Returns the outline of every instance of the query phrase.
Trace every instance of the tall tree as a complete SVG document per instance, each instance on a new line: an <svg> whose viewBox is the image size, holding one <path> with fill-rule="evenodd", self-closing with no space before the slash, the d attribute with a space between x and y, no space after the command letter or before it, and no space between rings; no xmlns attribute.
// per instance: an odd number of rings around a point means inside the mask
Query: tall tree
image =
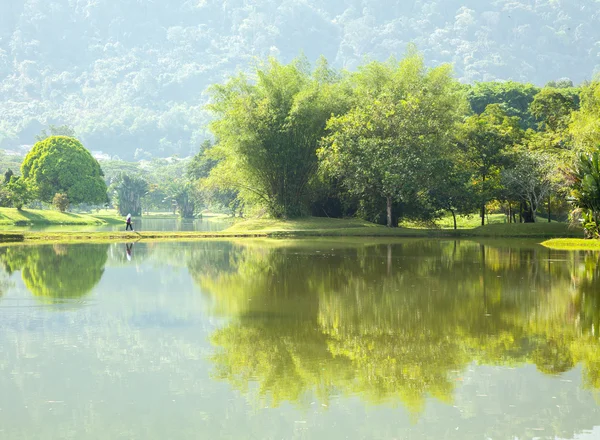
<svg viewBox="0 0 600 440"><path fill-rule="evenodd" d="M469 117L464 123L458 133L458 138L467 162L472 170L474 191L479 195L480 205L481 224L485 225L486 204L494 198L500 184L500 171L507 162L507 155L509 148L515 145L521 138L523 133L519 126L519 121L517 117L509 117L499 104L493 104L488 106L482 114Z"/></svg>
<svg viewBox="0 0 600 440"><path fill-rule="evenodd" d="M212 92L213 103L209 107L218 117L210 126L219 141L215 148L223 159L212 172L222 177L228 186L239 189L242 197L253 197L265 206L271 216L286 217L301 215L304 210L304 199L309 181L316 171L317 165L316 151L328 118L333 114L339 114L346 108L344 97L337 83L337 77L323 60L312 75L303 59L297 59L287 65L283 65L272 59L256 71L256 83L251 83L243 74L231 80L227 84L213 87Z"/></svg>
<svg viewBox="0 0 600 440"><path fill-rule="evenodd" d="M421 56L411 50L406 58L399 63L392 60L386 63L373 62L364 67L352 77L355 92L353 108L345 115L334 117L328 123L329 134L319 152L324 170L340 180L351 193L361 197L367 197L371 194L386 198L387 226L393 227L392 204L417 195L434 177L432 163L436 157L444 153L458 120L466 111L466 101L458 84L452 77L451 68L445 65L434 69L427 69Z"/></svg>
<svg viewBox="0 0 600 440"><path fill-rule="evenodd" d="M569 131L573 138L574 142L574 146L577 152L590 153L596 150L597 146L600 145L600 118L597 116L600 115L600 81L596 81L582 88L581 95L581 107L579 111L573 113L572 120Z"/></svg>
<svg viewBox="0 0 600 440"><path fill-rule="evenodd" d="M556 168L551 157L548 153L540 152L520 151L516 160L516 164L512 167L502 171L502 181L508 192L512 197L517 199L524 203L528 214L526 221L532 222L536 221L537 212L539 208L555 188L555 182L553 178Z"/></svg>
<svg viewBox="0 0 600 440"><path fill-rule="evenodd" d="M130 214L134 216L142 216L142 197L146 195L148 191L148 182L140 176L123 174L117 176L114 186L117 200L117 205L120 215L125 215Z"/></svg>

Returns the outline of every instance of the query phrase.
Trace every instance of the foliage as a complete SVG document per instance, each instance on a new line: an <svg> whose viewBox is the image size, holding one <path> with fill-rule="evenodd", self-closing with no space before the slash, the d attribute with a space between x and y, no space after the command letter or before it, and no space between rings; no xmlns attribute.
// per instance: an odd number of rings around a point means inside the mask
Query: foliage
<svg viewBox="0 0 600 440"><path fill-rule="evenodd" d="M25 0L2 3L0 38L0 148L15 149L30 142L49 123L70 125L89 149L131 160L140 146L155 157L193 154L202 140L210 137L205 127L211 118L202 108L206 98L202 93L210 84L235 74L242 67L273 54L286 63L302 50L312 63L322 54L341 68L353 70L366 59L381 60L401 51L408 40L414 42L424 51L427 64L452 63L462 83L515 79L541 84L570 75L576 84L590 78L597 64L595 0L559 2L553 0L497 2L491 1L430 0L387 3L380 0L366 0L361 3L310 0L279 3L257 0L250 8L243 2L170 0L140 13L140 3L129 0L106 0L88 3L63 0ZM56 29L55 23L70 23Z"/></svg>
<svg viewBox="0 0 600 440"><path fill-rule="evenodd" d="M124 216L130 214L133 216L142 216L142 198L148 193L148 183L143 177L134 175L123 174L119 174L111 185L115 192L117 209L120 215Z"/></svg>
<svg viewBox="0 0 600 440"><path fill-rule="evenodd" d="M450 403L458 380L473 364L514 367L533 363L541 373L553 376L569 370L582 361L586 386L596 390L600 385L596 368L600 360L595 333L600 317L598 313L600 270L596 255L575 254L562 266L544 264L549 253L537 247L492 246L464 241L408 241L392 244L354 244L346 242L280 242L268 245L264 242L239 244L221 242L209 248L205 243L194 248L187 262L190 273L209 300L213 314L229 322L210 337L217 350L212 359L215 377L246 393L256 389L262 406L278 406L288 402L300 404L312 395L326 404L334 396L358 396L370 403L400 403L415 415L423 411L427 397ZM207 258L209 250L218 247L217 258Z"/></svg>
<svg viewBox="0 0 600 440"><path fill-rule="evenodd" d="M80 298L88 294L101 279L107 259L108 245L97 245L83 244L76 246L52 245L11 247L3 250L0 260L9 274L20 269L25 286L37 297L44 302L57 303Z"/></svg>
<svg viewBox="0 0 600 440"><path fill-rule="evenodd" d="M600 143L600 118L597 116L600 115L600 81L596 81L583 87L581 93L581 107L579 111L573 113L570 128L570 133L574 140L575 147L579 152L590 153L594 151Z"/></svg>
<svg viewBox="0 0 600 440"><path fill-rule="evenodd" d="M521 200L527 207L532 216L533 223L535 222L537 212L542 203L547 199L556 187L553 177L555 173L556 167L548 154L537 152L522 151L518 153L518 157L515 166L502 171L502 181L508 192L509 196L515 199Z"/></svg>
<svg viewBox="0 0 600 440"><path fill-rule="evenodd" d="M211 109L218 117L211 125L212 131L219 140L215 148L223 159L211 172L228 181L228 186L239 190L242 197L252 197L262 203L271 215L277 217L297 216L303 213L308 184L317 167L316 151L328 118L345 110L346 106L343 91L336 82L337 78L324 61L311 74L304 60L300 58L285 66L272 59L256 71L257 82L252 85L244 75L237 76L224 85L213 87Z"/></svg>
<svg viewBox="0 0 600 440"><path fill-rule="evenodd" d="M33 195L28 186L25 180L21 177L16 176L12 176L10 182L5 186L8 193L8 199L10 200L10 204L20 210L28 203L33 200Z"/></svg>
<svg viewBox="0 0 600 440"><path fill-rule="evenodd" d="M581 154L574 166L567 174L572 189L571 193L575 204L579 209L580 220L586 233L586 238L600 238L600 149L589 155Z"/></svg>
<svg viewBox="0 0 600 440"><path fill-rule="evenodd" d="M106 193L107 189L103 177L103 172L98 162L76 139L62 136L53 136L37 143L27 155L21 167L21 173L26 184L30 186L37 199L51 204L55 193L62 193L66 194L71 204L87 203L94 204L104 204L107 198Z"/></svg>
<svg viewBox="0 0 600 440"><path fill-rule="evenodd" d="M61 212L65 212L68 209L69 205L69 201L67 195L63 193L57 193L54 197L52 203L53 206Z"/></svg>
<svg viewBox="0 0 600 440"><path fill-rule="evenodd" d="M329 135L325 139L319 153L324 171L340 180L350 192L364 198L374 195L384 198L387 202L387 226L393 226L392 203L419 197L419 193L426 188L433 173L432 163L437 156L444 155L451 131L465 110L464 97L457 84L452 78L449 66L427 69L421 56L410 51L408 56L398 64L392 60L386 63L371 62L352 77L354 88L354 105L347 114L331 118L328 124Z"/></svg>
<svg viewBox="0 0 600 440"><path fill-rule="evenodd" d="M194 185L186 179L179 179L169 183L166 190L167 198L171 199L177 211L182 218L194 218L195 212L201 206L201 201L199 197L196 193Z"/></svg>
<svg viewBox="0 0 600 440"><path fill-rule="evenodd" d="M487 107L492 104L497 104L505 111L508 116L518 118L520 124L523 129L532 128L535 126L535 116L530 110L531 105L540 90L531 84L524 84L511 81L506 82L487 82L477 83L468 89L468 98L473 111L478 115L484 113Z"/></svg>
<svg viewBox="0 0 600 440"><path fill-rule="evenodd" d="M509 117L499 104L490 104L481 115L473 115L464 122L458 134L459 144L463 152L466 164L472 172L473 180L473 192L478 195L480 204L482 225L485 225L485 205L499 194L500 184L500 171L508 162L507 158L510 148L520 141L522 134L517 117Z"/></svg>

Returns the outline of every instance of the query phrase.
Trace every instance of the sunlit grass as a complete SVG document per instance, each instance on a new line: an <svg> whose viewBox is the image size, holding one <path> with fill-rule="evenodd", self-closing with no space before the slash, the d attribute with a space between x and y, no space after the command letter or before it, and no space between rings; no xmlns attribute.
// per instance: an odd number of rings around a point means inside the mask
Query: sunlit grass
<svg viewBox="0 0 600 440"><path fill-rule="evenodd" d="M549 248L553 249L562 250L589 250L600 251L600 240L571 239L552 239L543 242L542 245Z"/></svg>
<svg viewBox="0 0 600 440"><path fill-rule="evenodd" d="M88 214L77 214L67 212L63 213L53 210L42 210L28 209L18 210L15 208L0 208L0 225L14 225L18 226L35 225L102 225L117 220L113 217L105 216L100 215L96 216Z"/></svg>

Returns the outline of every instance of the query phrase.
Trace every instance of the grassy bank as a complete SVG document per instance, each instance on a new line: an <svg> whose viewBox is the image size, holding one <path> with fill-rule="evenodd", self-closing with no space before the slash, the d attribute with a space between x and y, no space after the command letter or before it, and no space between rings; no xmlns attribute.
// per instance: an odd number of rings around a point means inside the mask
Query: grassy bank
<svg viewBox="0 0 600 440"><path fill-rule="evenodd" d="M544 246L552 249L563 250L585 250L600 251L600 240L569 239L553 239L545 241L541 244Z"/></svg>
<svg viewBox="0 0 600 440"><path fill-rule="evenodd" d="M270 236L339 236L428 237L507 237L526 238L581 237L583 232L579 229L571 229L566 223L551 223L515 224L499 223L468 229L417 228L407 227L389 228L361 220L353 219L306 218L295 220L268 220L256 219L239 222L228 228L227 232L245 233L256 232L266 233Z"/></svg>
<svg viewBox="0 0 600 440"><path fill-rule="evenodd" d="M28 209L18 210L15 208L0 208L0 225L9 226L51 225L69 225L96 226L115 223L123 223L123 220L110 215L102 215L76 214L67 212L63 213L52 210L40 210Z"/></svg>
<svg viewBox="0 0 600 440"><path fill-rule="evenodd" d="M413 237L434 238L447 237L534 238L581 237L581 230L571 230L566 224L558 223L512 224L494 224L470 229L450 230L446 229L390 228L355 219L304 218L289 221L265 219L257 219L242 221L221 232L127 232L123 231L103 232L24 232L20 234L10 233L0 236L0 240L7 241L42 242L65 242L88 241L92 242L150 240L187 240L213 238L268 237L276 238L317 237Z"/></svg>

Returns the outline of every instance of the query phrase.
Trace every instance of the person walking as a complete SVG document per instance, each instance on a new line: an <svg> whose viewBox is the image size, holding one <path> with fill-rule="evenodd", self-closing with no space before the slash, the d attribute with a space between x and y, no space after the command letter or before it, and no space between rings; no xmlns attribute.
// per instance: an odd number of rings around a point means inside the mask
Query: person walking
<svg viewBox="0 0 600 440"><path fill-rule="evenodd" d="M130 229L132 230L130 231L134 231L133 229L131 217L131 214L129 213L126 218L126 231Z"/></svg>

